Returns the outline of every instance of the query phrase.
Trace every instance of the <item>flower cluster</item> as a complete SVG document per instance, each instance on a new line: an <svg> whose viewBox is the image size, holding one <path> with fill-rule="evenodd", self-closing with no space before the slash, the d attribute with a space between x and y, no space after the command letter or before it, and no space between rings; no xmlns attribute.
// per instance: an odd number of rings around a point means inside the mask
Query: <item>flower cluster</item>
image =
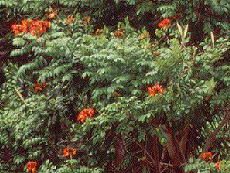
<svg viewBox="0 0 230 173"><path fill-rule="evenodd" d="M224 162L226 161L218 161L220 162L216 162L215 166L217 171L218 170L224 171L227 172L225 171L229 169L227 168L230 162L230 161ZM229 172L230 171L228 171L228 172Z"/></svg>
<svg viewBox="0 0 230 173"><path fill-rule="evenodd" d="M202 159L206 161L207 161L212 159L212 152L202 152Z"/></svg>
<svg viewBox="0 0 230 173"><path fill-rule="evenodd" d="M170 19L166 18L164 18L159 24L158 22L158 27L161 28L165 29L166 28L171 24L171 23Z"/></svg>
<svg viewBox="0 0 230 173"><path fill-rule="evenodd" d="M123 28L114 32L114 36L117 38L122 38L124 35L125 30Z"/></svg>
<svg viewBox="0 0 230 173"><path fill-rule="evenodd" d="M40 91L45 90L47 86L46 87L46 82L45 82L41 84L39 83L37 83L34 87L35 91Z"/></svg>
<svg viewBox="0 0 230 173"><path fill-rule="evenodd" d="M48 16L48 18L52 19L56 17L57 16L57 12L56 11L52 11Z"/></svg>
<svg viewBox="0 0 230 173"><path fill-rule="evenodd" d="M49 28L51 24L51 23L47 21L31 20L22 20L22 24L20 25L11 25L12 30L15 34L16 35L20 34L22 32L26 33L29 32L34 36L41 36L42 33L47 31L47 28Z"/></svg>
<svg viewBox="0 0 230 173"><path fill-rule="evenodd" d="M71 15L72 16L68 16L68 17L65 22L67 23L65 24L69 24L73 23L74 19L75 18Z"/></svg>
<svg viewBox="0 0 230 173"><path fill-rule="evenodd" d="M102 34L102 30L101 29L97 29L95 32L95 35L101 35Z"/></svg>
<svg viewBox="0 0 230 173"><path fill-rule="evenodd" d="M38 164L36 163L38 162L28 162L27 165L27 170L25 171L35 173L37 172L36 168Z"/></svg>
<svg viewBox="0 0 230 173"><path fill-rule="evenodd" d="M90 22L90 17L88 16L86 17L85 18L85 22L88 23Z"/></svg>
<svg viewBox="0 0 230 173"><path fill-rule="evenodd" d="M222 162L217 162L215 166L216 168L216 170L220 170L220 163Z"/></svg>
<svg viewBox="0 0 230 173"><path fill-rule="evenodd" d="M160 87L159 83L158 83L153 87L148 87L148 95L150 96L154 95L152 96L156 96L156 94L164 94L164 89Z"/></svg>
<svg viewBox="0 0 230 173"><path fill-rule="evenodd" d="M85 122L87 117L91 117L90 118L94 117L95 113L95 110L92 108L85 108L87 109L83 109L77 117L77 119L76 117L77 121L81 121L79 122L84 123Z"/></svg>
<svg viewBox="0 0 230 173"><path fill-rule="evenodd" d="M68 157L74 155L78 154L77 153L77 149L71 148L64 148L63 151L63 155L64 157Z"/></svg>

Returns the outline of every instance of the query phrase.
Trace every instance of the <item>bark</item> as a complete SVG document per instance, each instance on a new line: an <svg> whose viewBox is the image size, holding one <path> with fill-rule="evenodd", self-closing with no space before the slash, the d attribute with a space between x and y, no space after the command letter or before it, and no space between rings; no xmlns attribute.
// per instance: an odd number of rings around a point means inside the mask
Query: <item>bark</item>
<svg viewBox="0 0 230 173"><path fill-rule="evenodd" d="M168 140L165 147L166 147L167 150L170 158L172 162L173 167L177 173L184 173L184 171L182 167L181 166L186 163L186 160L184 154L182 154L186 151L182 151L182 149L177 141L175 137L169 129L165 126L161 126L162 129L167 136ZM184 136L183 138L182 136L183 142L182 144L181 142L181 146L187 146L183 143L186 143L186 136Z"/></svg>
<svg viewBox="0 0 230 173"><path fill-rule="evenodd" d="M121 133L117 135L115 141L114 145L115 149L115 155L113 165L116 169L117 168L123 163L125 156L125 146L124 141L122 137ZM118 173L122 173L123 171L123 169L118 170L120 171L115 171Z"/></svg>
<svg viewBox="0 0 230 173"><path fill-rule="evenodd" d="M212 146L212 145L215 140L216 136L219 132L221 128L223 128L229 121L230 123L230 106L229 104L225 111L226 113L225 117L224 118L218 126L206 141L205 148L204 146L203 152L207 152ZM201 155L200 156L201 158Z"/></svg>
<svg viewBox="0 0 230 173"><path fill-rule="evenodd" d="M153 150L152 148L153 152L152 156L156 164L155 167L155 173L160 173L160 166L159 162L160 164L159 149L160 149L159 146L159 140L157 136L155 136L152 138L153 144Z"/></svg>

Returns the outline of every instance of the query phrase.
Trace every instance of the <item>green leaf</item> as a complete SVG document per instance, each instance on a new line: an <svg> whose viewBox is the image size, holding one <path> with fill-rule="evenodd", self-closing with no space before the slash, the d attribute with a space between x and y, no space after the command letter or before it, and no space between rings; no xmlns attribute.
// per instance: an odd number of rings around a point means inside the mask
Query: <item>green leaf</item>
<svg viewBox="0 0 230 173"><path fill-rule="evenodd" d="M20 38L14 38L13 41L12 45L13 44L15 46L23 46L27 43L26 42L24 39Z"/></svg>
<svg viewBox="0 0 230 173"><path fill-rule="evenodd" d="M62 79L63 83L64 81L68 81L72 80L73 76L70 74L65 75Z"/></svg>
<svg viewBox="0 0 230 173"><path fill-rule="evenodd" d="M140 142L144 140L145 140L145 131L144 131L140 129L138 132L138 141Z"/></svg>
<svg viewBox="0 0 230 173"><path fill-rule="evenodd" d="M203 86L203 91L208 94L211 94L214 90L216 82L214 81L214 77L212 77L211 80L205 82Z"/></svg>
<svg viewBox="0 0 230 173"><path fill-rule="evenodd" d="M141 115L138 117L138 121L141 122L145 122L146 116L145 115Z"/></svg>

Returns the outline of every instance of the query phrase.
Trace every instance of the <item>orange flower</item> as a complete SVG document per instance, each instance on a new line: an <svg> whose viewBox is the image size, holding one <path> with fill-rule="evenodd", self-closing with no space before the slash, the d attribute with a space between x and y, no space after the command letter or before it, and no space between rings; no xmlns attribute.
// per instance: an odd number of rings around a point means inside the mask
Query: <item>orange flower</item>
<svg viewBox="0 0 230 173"><path fill-rule="evenodd" d="M76 149L72 149L72 154L75 155L77 154L77 150Z"/></svg>
<svg viewBox="0 0 230 173"><path fill-rule="evenodd" d="M25 29L27 28L22 25L12 25L11 28L15 34L16 35L17 35L22 32L26 32L27 30Z"/></svg>
<svg viewBox="0 0 230 173"><path fill-rule="evenodd" d="M36 173L37 172L36 168L33 168L32 171L32 173Z"/></svg>
<svg viewBox="0 0 230 173"><path fill-rule="evenodd" d="M97 29L95 33L97 35L98 35L102 34L102 30L101 29Z"/></svg>
<svg viewBox="0 0 230 173"><path fill-rule="evenodd" d="M95 113L94 109L93 108L89 108L88 110L87 108L87 114L90 116L88 117L93 117Z"/></svg>
<svg viewBox="0 0 230 173"><path fill-rule="evenodd" d="M29 22L28 20L22 20L22 25L24 26L28 26Z"/></svg>
<svg viewBox="0 0 230 173"><path fill-rule="evenodd" d="M32 23L33 26L39 26L43 23L41 21L37 20L33 20Z"/></svg>
<svg viewBox="0 0 230 173"><path fill-rule="evenodd" d="M45 81L42 85L42 88L45 89L46 89L46 83Z"/></svg>
<svg viewBox="0 0 230 173"><path fill-rule="evenodd" d="M158 82L155 86L156 90L160 90L161 89L159 84Z"/></svg>
<svg viewBox="0 0 230 173"><path fill-rule="evenodd" d="M42 87L40 83L37 83L34 88L35 88L36 92L37 91L45 90L46 88L46 83L45 81L42 85Z"/></svg>
<svg viewBox="0 0 230 173"><path fill-rule="evenodd" d="M57 12L56 11L52 11L48 16L51 20L52 19L56 17L57 16Z"/></svg>
<svg viewBox="0 0 230 173"><path fill-rule="evenodd" d="M161 23L159 23L158 26L159 28L163 28L165 26Z"/></svg>
<svg viewBox="0 0 230 173"><path fill-rule="evenodd" d="M35 87L34 87L36 91L41 90L42 90L42 88L40 84L41 83L37 83Z"/></svg>
<svg viewBox="0 0 230 173"><path fill-rule="evenodd" d="M90 17L88 15L85 19L86 23L89 23L90 21Z"/></svg>
<svg viewBox="0 0 230 173"><path fill-rule="evenodd" d="M90 118L94 117L95 113L95 110L93 108L89 108L87 109L83 109L77 117L77 121L81 121L79 122L84 123L85 122L87 117L91 117Z"/></svg>
<svg viewBox="0 0 230 173"><path fill-rule="evenodd" d="M71 155L76 155L77 153L77 149L71 148L64 148L63 151L63 156L66 157L70 156Z"/></svg>
<svg viewBox="0 0 230 173"><path fill-rule="evenodd" d="M119 31L115 31L117 32L114 32L114 36L117 38L119 38L123 37L124 33Z"/></svg>
<svg viewBox="0 0 230 173"><path fill-rule="evenodd" d="M69 150L70 149L66 148L64 149L63 150L63 156L65 157L69 156Z"/></svg>
<svg viewBox="0 0 230 173"><path fill-rule="evenodd" d="M211 160L212 156L212 152L202 152L202 159L208 161L206 160Z"/></svg>
<svg viewBox="0 0 230 173"><path fill-rule="evenodd" d="M164 89L160 87L159 83L158 83L153 87L148 87L148 95L150 96L154 95L155 97L157 92L157 94L164 94Z"/></svg>
<svg viewBox="0 0 230 173"><path fill-rule="evenodd" d="M148 87L148 95L151 96L153 95L156 96L156 92L155 87Z"/></svg>
<svg viewBox="0 0 230 173"><path fill-rule="evenodd" d="M86 121L86 116L88 115L81 113L77 116L77 121L80 121L82 123Z"/></svg>
<svg viewBox="0 0 230 173"><path fill-rule="evenodd" d="M32 170L32 173L36 173L37 171L36 170L37 164L38 166L37 162L28 162L27 165L27 172L31 172Z"/></svg>
<svg viewBox="0 0 230 173"><path fill-rule="evenodd" d="M42 24L46 27L50 27L51 23L52 22L46 21L45 20Z"/></svg>
<svg viewBox="0 0 230 173"><path fill-rule="evenodd" d="M17 35L22 32L30 32L33 36L37 36L37 37L41 36L42 32L46 32L46 27L50 27L50 22L44 21L46 22L44 22L37 20L28 20L24 19L26 20L22 20L22 25L13 25L11 26L12 30L15 34L16 35Z"/></svg>
<svg viewBox="0 0 230 173"><path fill-rule="evenodd" d="M162 88L161 87L158 91L159 94L164 94L164 89Z"/></svg>
<svg viewBox="0 0 230 173"><path fill-rule="evenodd" d="M36 26L32 26L31 25L30 30L31 35L35 36L36 35L37 27Z"/></svg>
<svg viewBox="0 0 230 173"><path fill-rule="evenodd" d="M28 32L28 28L30 23L28 20L22 20L22 24L23 28L22 27L22 32Z"/></svg>
<svg viewBox="0 0 230 173"><path fill-rule="evenodd" d="M164 29L168 27L171 23L171 22L168 18L164 18L158 25L159 28L164 28Z"/></svg>
<svg viewBox="0 0 230 173"><path fill-rule="evenodd" d="M69 16L66 20L66 23L69 24L73 23L74 19L74 17L73 16Z"/></svg>
<svg viewBox="0 0 230 173"><path fill-rule="evenodd" d="M220 163L222 162L217 162L215 166L216 168L216 170L220 170Z"/></svg>
<svg viewBox="0 0 230 173"><path fill-rule="evenodd" d="M18 35L19 34L18 25L11 25L11 27L12 31L16 34L14 35Z"/></svg>

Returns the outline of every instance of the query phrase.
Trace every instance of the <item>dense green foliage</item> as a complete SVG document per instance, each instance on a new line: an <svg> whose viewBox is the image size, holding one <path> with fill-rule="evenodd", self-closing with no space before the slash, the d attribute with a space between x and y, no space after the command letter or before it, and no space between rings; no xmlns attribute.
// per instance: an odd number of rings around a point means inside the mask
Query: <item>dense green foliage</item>
<svg viewBox="0 0 230 173"><path fill-rule="evenodd" d="M47 19L50 6L58 11L58 17L48 20L52 21L50 30L39 37L33 36L29 33L23 33L13 37L12 43L15 49L11 51L11 58L17 60L19 64L6 62L4 68L6 82L1 86L0 95L1 104L0 111L0 171L19 172L26 170L26 163L30 161L37 161L39 165L39 172L130 172L161 172L164 168L166 172L183 172L184 164L191 163L184 169L204 172L208 169L214 171L215 165L209 162L203 163L198 159L201 152L213 151L215 155L212 161L229 160L229 146L228 142L229 132L229 126L225 124L229 119L229 63L215 68L214 63L221 59L224 53L229 49L230 43L226 35L214 40L211 31L217 26L221 26L222 34L227 32L229 26L227 22L229 15L229 2L225 0L218 1L193 1L193 6L185 12L186 1L172 1L168 4L153 1L127 1L125 12L122 12L123 19L118 23L120 19L115 22L109 21L119 10L124 5L125 1L58 1L22 1L0 1L5 15L12 16L9 20L14 20L20 15L19 20L13 24L20 23L21 19L29 18L43 20ZM197 46L189 46L189 42L194 39L192 30L182 26L174 21L168 29L156 29L158 23L141 23L147 14L156 15L158 19L174 16L179 12L181 16L184 10L187 17L178 19L178 23L189 23L188 27L192 27L191 22L203 22L205 28L201 32L206 34L203 41ZM94 107L97 115L93 118L87 118L85 123L76 122L76 117L82 109ZM149 97L147 87L153 86L158 82L164 89L164 94L159 94ZM62 150L67 146L78 148L78 154L68 159L62 156ZM137 21L132 20L131 16L126 16L128 12L128 7L135 9ZM200 11L205 7L216 18L211 20ZM152 25L154 34L141 38ZM46 83L46 87L40 90L36 90L37 83ZM74 16L73 24L65 22L69 14ZM102 34L96 34L93 29L103 27ZM84 21L86 14L91 16L91 22ZM135 22L140 24L138 32L133 27ZM122 37L117 37L116 29L123 32ZM222 166L221 171L229 171L229 167ZM103 26L103 24L110 25L115 24L115 28ZM217 22L219 16L224 20L220 23ZM188 12L191 8L195 9L192 14ZM215 132L224 121L221 129ZM84 14L86 8L90 8L88 12ZM150 39L155 34L155 40ZM220 81L224 86L218 86ZM28 3L32 3L31 8Z"/></svg>

